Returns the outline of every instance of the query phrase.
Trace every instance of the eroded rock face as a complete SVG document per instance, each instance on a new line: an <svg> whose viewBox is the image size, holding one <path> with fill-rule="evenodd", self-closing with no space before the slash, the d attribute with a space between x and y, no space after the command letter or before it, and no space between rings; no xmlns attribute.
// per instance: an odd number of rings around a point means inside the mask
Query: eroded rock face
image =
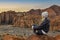
<svg viewBox="0 0 60 40"><path fill-rule="evenodd" d="M12 24L13 20L13 18L16 13L15 11L6 11L8 12L4 12L0 13L0 23L1 25L8 24L6 25L11 24Z"/></svg>
<svg viewBox="0 0 60 40"><path fill-rule="evenodd" d="M60 26L59 28L60 24L59 26L60 22L60 17L59 19L60 15L60 11L59 13L60 9L60 6L54 5L52 5L52 6L42 11L47 11L49 14L50 21L51 25L50 26L50 30L53 31L60 30Z"/></svg>
<svg viewBox="0 0 60 40"><path fill-rule="evenodd" d="M54 40L54 38L52 37L50 37L46 35L32 35L26 39L29 40Z"/></svg>
<svg viewBox="0 0 60 40"><path fill-rule="evenodd" d="M29 15L21 16L15 16L14 19L14 24L12 25L19 27L29 27L30 28L35 22L35 24L39 24L40 22L40 17L41 19L40 15L36 15L30 14Z"/></svg>

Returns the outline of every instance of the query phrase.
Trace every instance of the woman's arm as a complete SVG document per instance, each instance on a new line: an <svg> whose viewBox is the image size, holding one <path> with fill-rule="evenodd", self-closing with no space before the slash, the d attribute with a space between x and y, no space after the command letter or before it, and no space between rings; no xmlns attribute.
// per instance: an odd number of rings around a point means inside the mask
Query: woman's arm
<svg viewBox="0 0 60 40"><path fill-rule="evenodd" d="M34 29L39 30L44 28L44 26L47 26L45 25L49 23L49 20L47 19L45 19L39 26Z"/></svg>

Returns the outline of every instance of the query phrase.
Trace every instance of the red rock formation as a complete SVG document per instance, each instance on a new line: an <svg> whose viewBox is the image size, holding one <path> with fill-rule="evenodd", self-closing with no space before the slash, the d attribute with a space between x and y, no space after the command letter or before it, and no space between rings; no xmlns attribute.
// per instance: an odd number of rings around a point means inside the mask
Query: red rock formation
<svg viewBox="0 0 60 40"><path fill-rule="evenodd" d="M28 37L27 40L54 40L54 38L52 37L50 37L46 35L32 35Z"/></svg>
<svg viewBox="0 0 60 40"><path fill-rule="evenodd" d="M50 14L51 12L53 16L54 12L57 16L60 15L60 6L56 5L52 5L52 6L43 10L46 11L46 9L49 13L50 10Z"/></svg>
<svg viewBox="0 0 60 40"><path fill-rule="evenodd" d="M59 30L60 28L59 23L60 25L60 20L59 22L60 18L59 19L60 15L59 17L60 13L60 6L54 5L50 7L45 9L45 10L42 11L48 11L51 24L50 29L51 30Z"/></svg>
<svg viewBox="0 0 60 40"><path fill-rule="evenodd" d="M60 6L56 5L54 5L49 8L52 8L56 13L56 15L60 15Z"/></svg>
<svg viewBox="0 0 60 40"><path fill-rule="evenodd" d="M56 35L58 36L55 36L55 40L60 40L60 35Z"/></svg>
<svg viewBox="0 0 60 40"><path fill-rule="evenodd" d="M29 14L31 15L19 16L15 16L14 18L15 22L14 20L14 26L26 27L31 27L34 23L39 24L40 22L40 15L35 15Z"/></svg>
<svg viewBox="0 0 60 40"><path fill-rule="evenodd" d="M44 11L47 11L49 14L50 19L51 18L55 18L56 14L54 10L51 8L49 8Z"/></svg>
<svg viewBox="0 0 60 40"><path fill-rule="evenodd" d="M3 24L12 24L13 18L13 16L17 13L13 11L6 11L8 12L4 12L0 13L0 20L1 22L0 23Z"/></svg>
<svg viewBox="0 0 60 40"><path fill-rule="evenodd" d="M2 39L3 40L27 40L22 37L20 37L9 35L4 35Z"/></svg>

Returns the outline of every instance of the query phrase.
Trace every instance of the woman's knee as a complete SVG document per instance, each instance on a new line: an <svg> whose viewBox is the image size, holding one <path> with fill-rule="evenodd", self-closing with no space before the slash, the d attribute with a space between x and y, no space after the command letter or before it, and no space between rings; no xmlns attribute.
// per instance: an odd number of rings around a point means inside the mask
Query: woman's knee
<svg viewBox="0 0 60 40"><path fill-rule="evenodd" d="M32 29L36 29L38 27L36 26L32 26Z"/></svg>
<svg viewBox="0 0 60 40"><path fill-rule="evenodd" d="M42 31L40 30L39 29L37 33L35 29L34 32L34 33L38 35L43 35Z"/></svg>

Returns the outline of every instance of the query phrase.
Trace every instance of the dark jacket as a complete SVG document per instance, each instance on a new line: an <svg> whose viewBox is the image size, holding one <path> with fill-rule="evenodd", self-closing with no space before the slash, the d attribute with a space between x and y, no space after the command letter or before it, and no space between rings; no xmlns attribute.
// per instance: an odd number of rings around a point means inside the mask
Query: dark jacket
<svg viewBox="0 0 60 40"><path fill-rule="evenodd" d="M37 29L39 31L43 30L47 33L49 31L50 21L48 18L44 18L46 19L37 27L34 27L34 33Z"/></svg>

